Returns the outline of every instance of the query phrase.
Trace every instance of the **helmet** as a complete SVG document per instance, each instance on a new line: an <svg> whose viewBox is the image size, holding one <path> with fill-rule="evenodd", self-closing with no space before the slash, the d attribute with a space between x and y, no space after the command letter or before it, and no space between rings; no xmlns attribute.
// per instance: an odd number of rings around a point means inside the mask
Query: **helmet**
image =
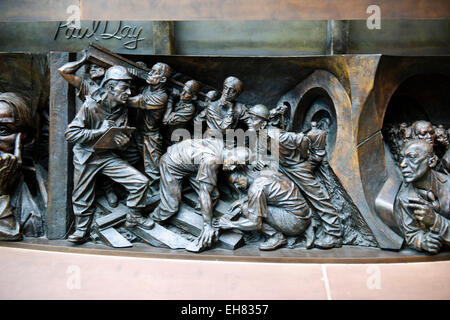
<svg viewBox="0 0 450 320"><path fill-rule="evenodd" d="M267 121L269 121L269 112L268 108L264 105L260 104L258 104L251 107L248 112L251 114L261 118Z"/></svg>
<svg viewBox="0 0 450 320"><path fill-rule="evenodd" d="M212 101L216 100L218 97L218 92L214 90L210 90L212 91L208 91L206 95L206 97Z"/></svg>
<svg viewBox="0 0 450 320"><path fill-rule="evenodd" d="M131 76L126 68L122 66L116 65L114 65L106 70L105 75L101 83L101 88L107 81L112 80L132 80L132 76Z"/></svg>

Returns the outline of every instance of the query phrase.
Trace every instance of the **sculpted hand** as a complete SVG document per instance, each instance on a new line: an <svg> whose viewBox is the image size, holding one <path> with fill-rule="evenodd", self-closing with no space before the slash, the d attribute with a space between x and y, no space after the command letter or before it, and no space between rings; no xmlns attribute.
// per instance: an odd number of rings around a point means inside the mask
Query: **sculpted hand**
<svg viewBox="0 0 450 320"><path fill-rule="evenodd" d="M442 245L442 241L440 236L434 233L429 232L431 233L427 233L422 241L422 249L433 254L435 254L439 252Z"/></svg>
<svg viewBox="0 0 450 320"><path fill-rule="evenodd" d="M234 227L234 225L232 221L231 221L229 217L223 216L217 221L217 226L221 229L230 229Z"/></svg>
<svg viewBox="0 0 450 320"><path fill-rule="evenodd" d="M242 199L236 201L231 205L231 206L228 211L231 214L236 210L238 209L240 212L244 202L244 200Z"/></svg>
<svg viewBox="0 0 450 320"><path fill-rule="evenodd" d="M130 141L130 137L123 133L119 133L115 135L114 139L113 139L116 144L119 148L122 148L126 146Z"/></svg>
<svg viewBox="0 0 450 320"><path fill-rule="evenodd" d="M104 120L101 125L100 129L99 129L102 134L106 133L109 129L110 128L115 126L115 125L114 121L110 120Z"/></svg>
<svg viewBox="0 0 450 320"><path fill-rule="evenodd" d="M414 215L416 219L426 227L430 228L435 224L436 214L434 210L432 205L427 201L419 198L408 198L409 201L408 208L412 210Z"/></svg>
<svg viewBox="0 0 450 320"><path fill-rule="evenodd" d="M82 56L80 60L82 62L86 62L87 60L87 50L82 50L81 54Z"/></svg>
<svg viewBox="0 0 450 320"><path fill-rule="evenodd" d="M205 222L203 229L201 233L197 239L197 245L201 246L203 248L211 247L217 236L219 232L210 225L206 223Z"/></svg>
<svg viewBox="0 0 450 320"><path fill-rule="evenodd" d="M138 70L134 68L130 67L126 69L128 70L128 72L135 77L138 77Z"/></svg>
<svg viewBox="0 0 450 320"><path fill-rule="evenodd" d="M263 160L258 160L258 161L255 166L255 169L258 171L260 171L264 169L267 165Z"/></svg>
<svg viewBox="0 0 450 320"><path fill-rule="evenodd" d="M171 96L175 98L178 98L180 95L180 91L177 89L175 88L174 87L170 93Z"/></svg>
<svg viewBox="0 0 450 320"><path fill-rule="evenodd" d="M278 105L276 108L278 114L279 113L280 115L285 113L287 109L287 106L283 104L282 105Z"/></svg>

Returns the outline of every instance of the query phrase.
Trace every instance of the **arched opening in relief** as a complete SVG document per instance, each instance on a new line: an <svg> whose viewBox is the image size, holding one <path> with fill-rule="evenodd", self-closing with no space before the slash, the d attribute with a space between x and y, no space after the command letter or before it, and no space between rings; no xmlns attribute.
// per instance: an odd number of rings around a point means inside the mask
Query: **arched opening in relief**
<svg viewBox="0 0 450 320"><path fill-rule="evenodd" d="M383 121L382 134L383 132L383 138L387 145L395 160L398 160L398 154L402 145L402 139L414 138L414 123L419 120L430 122L436 134L440 133L446 135L448 140L448 131L450 128L450 114L449 110L450 102L450 77L441 74L433 73L429 74L420 74L409 77L401 83L392 95L389 100ZM445 146L436 141L435 147L439 157L446 150Z"/></svg>
<svg viewBox="0 0 450 320"><path fill-rule="evenodd" d="M450 104L450 77L442 74L420 74L410 77L401 83L390 98L385 114L383 122L384 125L399 122L409 122L419 120L424 120L434 122L441 122L444 124L450 124L450 113L447 111Z"/></svg>
<svg viewBox="0 0 450 320"><path fill-rule="evenodd" d="M321 88L313 88L306 93L299 102L294 117L293 126L292 130L298 132L300 131L305 132L311 128L311 122L316 122L320 129L327 131L327 142L326 147L328 155L333 152L336 140L337 126L335 106L332 100L326 91Z"/></svg>

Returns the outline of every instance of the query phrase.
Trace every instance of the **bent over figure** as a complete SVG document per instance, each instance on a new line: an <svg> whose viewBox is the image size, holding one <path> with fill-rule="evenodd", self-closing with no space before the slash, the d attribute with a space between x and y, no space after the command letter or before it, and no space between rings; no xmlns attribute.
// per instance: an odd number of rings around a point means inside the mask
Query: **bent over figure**
<svg viewBox="0 0 450 320"><path fill-rule="evenodd" d="M199 196L204 224L203 229L198 239L198 243L201 248L210 247L214 241L217 234L212 225L212 219L214 204L219 196L219 192L217 188L218 174L220 166L226 171L232 171L241 165L245 163L249 156L248 151L244 148L225 150L223 141L218 139L208 138L210 139L188 139L171 146L162 157L160 163L161 180L160 185L160 204L151 215L154 220L159 221L163 221L178 213L181 202L182 183L184 178L188 178L192 186Z"/></svg>

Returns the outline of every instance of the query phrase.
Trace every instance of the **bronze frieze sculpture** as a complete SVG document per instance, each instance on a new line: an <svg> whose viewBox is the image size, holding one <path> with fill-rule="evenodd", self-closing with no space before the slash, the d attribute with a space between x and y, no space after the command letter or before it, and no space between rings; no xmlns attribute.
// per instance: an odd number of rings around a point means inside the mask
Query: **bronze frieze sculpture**
<svg viewBox="0 0 450 320"><path fill-rule="evenodd" d="M334 172L328 160L328 153L336 155L326 142L333 137L332 118L311 118L301 130L292 131L291 105L281 103L243 103L248 79L243 81L234 75L224 74L214 82L221 90L174 69L166 63L153 61L148 67L144 62L134 62L105 50L92 47L81 53L80 60L57 66L60 75L76 89L75 94L81 104L65 131L65 138L73 148L73 186L72 199L74 227L68 233L67 240L77 245L90 241L99 242L115 247L132 247L134 242L143 242L152 246L198 252L218 247L233 250L243 246L263 250L307 248L329 249L348 246L380 247L365 219ZM449 132L445 124L434 124L416 118L414 122L393 124L384 128L382 134L400 177L393 215L397 224L396 232L403 237L405 246L434 255L449 245L450 189L448 174L450 170ZM24 100L14 93L0 93L0 240L20 240L22 236L21 223L24 219L17 210L15 193L20 184L23 167L23 149L33 138L34 126Z"/></svg>

